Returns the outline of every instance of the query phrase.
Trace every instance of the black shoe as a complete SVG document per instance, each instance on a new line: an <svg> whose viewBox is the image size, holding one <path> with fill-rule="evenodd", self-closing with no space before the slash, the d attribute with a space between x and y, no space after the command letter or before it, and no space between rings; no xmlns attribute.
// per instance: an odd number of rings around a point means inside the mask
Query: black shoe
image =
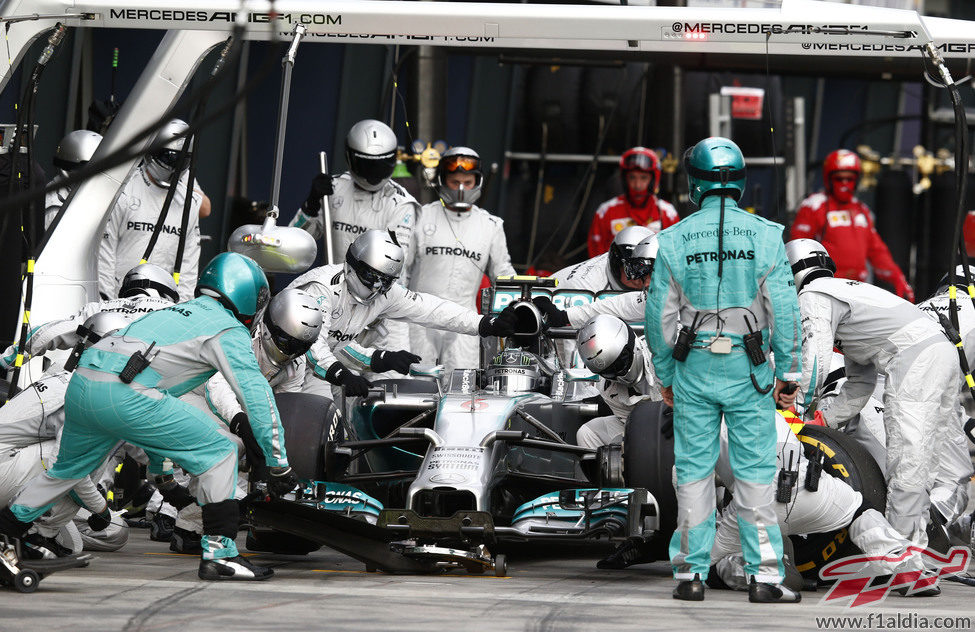
<svg viewBox="0 0 975 632"><path fill-rule="evenodd" d="M892 590L892 592L904 597L933 597L938 596L942 593L940 588L937 584L933 584L928 587L913 592L909 592L911 586L901 586ZM930 571L924 571L918 579L930 578L936 575Z"/></svg>
<svg viewBox="0 0 975 632"><path fill-rule="evenodd" d="M620 544L613 553L596 563L597 569L612 569L617 570L624 569L634 564L649 563L656 561L654 557L650 552L646 550L646 542L641 538L630 538Z"/></svg>
<svg viewBox="0 0 975 632"><path fill-rule="evenodd" d="M699 574L695 574L694 580L684 580L679 582L677 586L673 591L672 595L674 599L690 601L704 601L704 584L701 580Z"/></svg>
<svg viewBox="0 0 975 632"><path fill-rule="evenodd" d="M151 522L149 529L149 534L150 540L164 542L168 542L171 540L175 526L175 518L162 514L156 514Z"/></svg>
<svg viewBox="0 0 975 632"><path fill-rule="evenodd" d="M268 579L274 574L272 568L253 565L246 558L239 556L212 560L201 560L198 573L199 578L206 580L223 580L256 581Z"/></svg>
<svg viewBox="0 0 975 632"><path fill-rule="evenodd" d="M732 590L732 588L722 579L718 573L715 565L712 565L709 570L709 574L705 581L706 586L713 589L726 590Z"/></svg>
<svg viewBox="0 0 975 632"><path fill-rule="evenodd" d="M174 527L173 533L170 542L170 551L185 554L198 554L202 552L201 535L197 533L178 527Z"/></svg>
<svg viewBox="0 0 975 632"><path fill-rule="evenodd" d="M53 559L71 556L73 552L59 543L53 538L43 536L38 533L33 533L28 535L21 541L22 553L25 559L39 560L42 559Z"/></svg>
<svg viewBox="0 0 975 632"><path fill-rule="evenodd" d="M801 601L801 593L792 590L781 584L765 583L758 582L752 576L749 586L749 601L753 603L797 603Z"/></svg>

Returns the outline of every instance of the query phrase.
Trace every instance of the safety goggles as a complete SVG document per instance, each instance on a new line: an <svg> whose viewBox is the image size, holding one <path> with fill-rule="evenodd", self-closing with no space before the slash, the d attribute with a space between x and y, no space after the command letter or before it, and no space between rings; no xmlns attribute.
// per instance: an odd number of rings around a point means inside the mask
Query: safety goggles
<svg viewBox="0 0 975 632"><path fill-rule="evenodd" d="M270 316L270 310L266 310L263 319L263 323L269 334L274 345L283 353L293 358L305 353L311 348L314 340L304 341L298 339L285 332L273 322Z"/></svg>
<svg viewBox="0 0 975 632"><path fill-rule="evenodd" d="M624 160L624 169L637 169L645 171L651 170L653 165L651 157L645 154L636 153L629 156Z"/></svg>
<svg viewBox="0 0 975 632"><path fill-rule="evenodd" d="M634 258L623 260L623 269L626 276L629 280L634 280L647 278L652 274L654 263L654 259Z"/></svg>
<svg viewBox="0 0 975 632"><path fill-rule="evenodd" d="M367 287L384 293L388 291L396 280L396 277L382 273L372 268L361 261L347 254L347 261L359 280Z"/></svg>
<svg viewBox="0 0 975 632"><path fill-rule="evenodd" d="M448 157L442 159L440 164L445 172L452 173L456 171L475 171L479 170L480 162L477 158L471 156L457 155Z"/></svg>
<svg viewBox="0 0 975 632"><path fill-rule="evenodd" d="M851 184L856 182L858 178L854 175L840 175L838 174L831 177L832 181L836 183L849 183Z"/></svg>

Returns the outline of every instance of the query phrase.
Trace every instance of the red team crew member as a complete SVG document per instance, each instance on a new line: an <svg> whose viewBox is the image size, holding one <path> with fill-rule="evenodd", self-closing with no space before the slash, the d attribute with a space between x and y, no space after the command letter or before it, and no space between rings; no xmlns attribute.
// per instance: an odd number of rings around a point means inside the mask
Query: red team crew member
<svg viewBox="0 0 975 632"><path fill-rule="evenodd" d="M868 277L867 262L871 266L876 278L891 285L898 296L914 302L914 293L901 270L894 261L888 248L876 230L871 209L855 197L856 186L862 171L859 157L852 151L841 149L829 154L824 161L823 172L825 191L812 194L801 203L791 230L790 239L808 238L820 241L836 264L836 277L866 281Z"/></svg>
<svg viewBox="0 0 975 632"><path fill-rule="evenodd" d="M615 235L628 226L635 225L645 226L657 232L678 222L680 218L674 207L669 203L657 197L661 175L660 162L655 152L643 147L633 147L622 154L620 161L620 167L624 188L624 193L602 204L596 211L588 236L588 249L590 258L608 252Z"/></svg>

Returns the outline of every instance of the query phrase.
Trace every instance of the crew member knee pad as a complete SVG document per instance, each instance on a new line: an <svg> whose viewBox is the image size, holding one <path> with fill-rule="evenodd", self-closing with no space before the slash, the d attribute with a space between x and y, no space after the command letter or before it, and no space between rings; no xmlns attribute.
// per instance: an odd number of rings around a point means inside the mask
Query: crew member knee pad
<svg viewBox="0 0 975 632"><path fill-rule="evenodd" d="M203 531L205 535L226 537L232 540L236 537L239 524L239 513L238 500L230 499L216 503L210 503L202 506Z"/></svg>

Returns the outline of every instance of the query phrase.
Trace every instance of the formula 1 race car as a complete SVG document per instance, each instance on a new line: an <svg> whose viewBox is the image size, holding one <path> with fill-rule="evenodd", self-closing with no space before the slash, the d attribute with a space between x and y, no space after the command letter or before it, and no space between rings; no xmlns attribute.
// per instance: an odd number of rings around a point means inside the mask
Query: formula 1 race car
<svg viewBox="0 0 975 632"><path fill-rule="evenodd" d="M499 543L537 541L576 543L602 538L624 538L658 530L662 518L660 494L669 511L676 507L669 475L674 459L663 457L654 467L649 453L639 454L639 466L617 444L592 450L574 444L577 429L598 414L599 404L579 397L598 378L584 371L562 369L554 351L554 338L574 338L574 329L543 331L541 316L529 300L533 289L554 287L554 279L514 278L508 283L517 293L518 332L497 353L488 350L480 368L457 370L445 377L442 367L412 367L411 379L378 381L368 397L347 402L345 416L327 399L304 394L278 395L291 465L307 484L294 500L279 500L254 504L248 548L286 553L308 552L324 544L364 561L368 567L397 572L427 572L450 568L505 574L505 555L496 553ZM646 485L624 484L623 471L629 466L636 472L651 472ZM666 407L658 403L645 411L651 425L663 425ZM673 454L666 440L655 449Z"/></svg>

